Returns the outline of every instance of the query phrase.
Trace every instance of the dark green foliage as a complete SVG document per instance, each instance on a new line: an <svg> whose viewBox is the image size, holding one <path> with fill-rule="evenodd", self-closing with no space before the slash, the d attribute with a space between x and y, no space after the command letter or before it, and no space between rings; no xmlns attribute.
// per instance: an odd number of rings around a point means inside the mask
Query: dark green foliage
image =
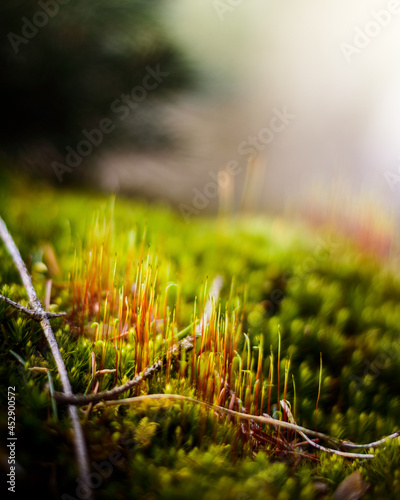
<svg viewBox="0 0 400 500"><path fill-rule="evenodd" d="M17 153L22 162L38 169L41 174L56 179L50 163L64 158L68 144L73 148L83 139L82 130L98 128L100 120L112 116L118 130L107 137L101 147L117 143L155 149L170 139L157 127L159 110L155 104L160 96L166 96L175 89L185 87L190 79L190 73L178 51L171 41L160 19L161 1L130 0L83 2L72 0L63 6L54 1L48 2L59 7L57 15L50 16L43 27L23 28L35 20L39 12L43 17L44 9L36 0L4 0L0 8L0 63L2 70L0 92L3 98L1 149L12 154ZM156 91L149 92L147 97L135 110L131 110L129 120L121 122L111 110L111 104L123 94L129 95L134 87L142 85L149 66L156 70L157 65L168 75ZM23 35L26 29L35 35L27 38ZM65 180L73 180L75 176L66 176ZM44 22L37 18L39 26ZM21 36L26 42L20 44ZM25 159L29 151L29 162Z"/></svg>

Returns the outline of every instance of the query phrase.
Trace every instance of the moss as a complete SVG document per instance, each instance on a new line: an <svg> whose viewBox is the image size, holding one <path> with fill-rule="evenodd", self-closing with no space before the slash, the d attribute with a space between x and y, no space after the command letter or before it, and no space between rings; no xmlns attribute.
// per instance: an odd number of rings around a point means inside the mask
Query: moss
<svg viewBox="0 0 400 500"><path fill-rule="evenodd" d="M53 278L51 307L69 312L67 320L53 320L54 330L75 392L106 390L131 378L164 352L174 336L200 318L214 276L224 276L220 302L215 304L208 330L196 347L196 363L190 355L166 362L162 371L130 394L173 392L228 406L233 400L223 394L220 378L223 370L232 374L231 389L249 410L281 415L277 402L285 396L298 423L314 428L321 352L323 364L317 419L318 429L335 437L366 443L396 431L400 417L398 382L400 374L400 342L398 337L400 285L398 275L372 257L362 256L350 245L303 228L265 218L227 224L199 218L188 224L166 208L63 191L57 193L43 186L31 191L19 183L0 198L0 208L30 270L40 298L44 300L46 279ZM128 407L92 409L84 424L90 455L95 464L110 463L112 471L96 489L98 498L277 498L281 499L318 498L322 482L329 497L341 481L354 470L360 470L371 486L367 496L379 498L388 491L399 497L399 449L397 440L379 449L374 460L349 461L319 453L317 458L304 446L300 455L285 452L274 433L265 432L264 441L250 439L245 426L188 403L155 400ZM0 302L0 326L4 340L0 348L2 405L5 409L5 387L17 386L17 432L20 437L19 460L26 473L26 486L37 487L38 466L49 486L56 482L59 494L77 495L76 473L66 408L59 406L56 415L46 391L48 374L30 368L48 368L56 389L61 390L53 359L38 325ZM27 305L25 292L4 248L0 245L0 293ZM49 265L37 272L51 243L59 271ZM127 316L124 296L141 298ZM1 436L5 437L5 414L2 410ZM112 452L120 453L120 459L111 464ZM101 266L98 255L105 249ZM224 352L231 365L224 365ZM95 375L94 370L111 370ZM290 439L283 431L279 437Z"/></svg>

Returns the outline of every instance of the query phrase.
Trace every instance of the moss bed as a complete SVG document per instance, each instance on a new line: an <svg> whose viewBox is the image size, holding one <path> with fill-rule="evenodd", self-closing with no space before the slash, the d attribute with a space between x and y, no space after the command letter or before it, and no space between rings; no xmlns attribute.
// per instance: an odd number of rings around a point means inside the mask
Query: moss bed
<svg viewBox="0 0 400 500"><path fill-rule="evenodd" d="M168 208L85 193L54 190L41 184L28 185L6 179L0 189L0 211L29 269L40 299L45 302L47 281L52 278L49 310L68 312L67 318L51 320L74 392L88 393L112 388L141 372L171 346L179 332L197 332L216 277L224 278L218 299L213 304L207 334L197 340L194 351L166 358L161 371L122 397L164 393L179 394L253 413L267 413L277 419L286 418L278 401L287 399L297 424L355 443L370 443L400 429L400 278L395 261L382 260L356 248L355 244L334 233L277 218L253 217L230 219L193 218L189 224ZM94 493L98 499L289 499L347 498L336 490L346 477L358 470L369 487L362 498L400 498L400 462L399 437L374 450L374 459L348 459L298 444L304 440L293 432L260 425L257 437L252 426L189 402L159 399L129 405L83 408L80 414L90 457ZM69 420L65 405L55 405L49 394L49 383L60 392L60 380L40 325L0 301L1 443L7 443L7 387L16 386L18 493L40 492L42 498L87 498L89 493L79 485ZM27 296L11 258L0 243L0 293L28 307ZM2 469L7 472L6 447L2 447ZM221 377L229 381L229 393L221 391Z"/></svg>

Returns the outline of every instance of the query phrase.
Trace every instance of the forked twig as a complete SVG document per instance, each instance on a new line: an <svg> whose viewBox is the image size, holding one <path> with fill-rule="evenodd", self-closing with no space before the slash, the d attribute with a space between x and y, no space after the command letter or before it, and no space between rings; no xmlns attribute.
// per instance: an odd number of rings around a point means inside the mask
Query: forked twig
<svg viewBox="0 0 400 500"><path fill-rule="evenodd" d="M370 443L362 444L357 444L346 441L339 440L335 438L329 437L329 440L335 444L349 449L357 449L376 448L383 444L388 440L393 439L400 436L400 431L397 431L386 437L376 441ZM288 405L285 400L281 400L280 403L283 409L286 413L290 422L295 424L295 421ZM307 436L302 434L302 432L299 432L309 444L315 447L324 451L323 447L311 441ZM332 450L332 453L334 453L338 450Z"/></svg>
<svg viewBox="0 0 400 500"><path fill-rule="evenodd" d="M38 313L37 311L29 309L14 301L0 294L0 299L11 306L28 315L32 320L40 322L43 317L43 313ZM49 318L53 318L65 316L68 313L64 312L60 313L55 313L44 311L44 314Z"/></svg>
<svg viewBox="0 0 400 500"><path fill-rule="evenodd" d="M101 408L102 406L123 405L127 405L150 399L171 399L187 401L192 403L199 404L213 410L228 414L239 418L243 420L247 420L263 424L272 425L293 430L297 432L305 438L310 444L315 445L306 435L306 434L326 440L331 440L329 436L295 424L278 420L268 417L253 415L235 411L216 405L211 404L197 399L185 396L173 394L151 394L135 397L112 401L105 401L97 404L95 408ZM368 459L374 458L374 454L363 454L344 452L323 447L318 444L318 448L323 451L336 454L347 458Z"/></svg>
<svg viewBox="0 0 400 500"><path fill-rule="evenodd" d="M31 278L24 263L17 247L2 218L0 216L0 235L18 270L28 295L29 301L34 313L41 325L55 361L64 393L72 395L72 390L65 365L58 347L56 339L49 321L49 317L53 317L52 314L45 311L37 295L32 283ZM89 481L89 467L87 450L82 428L80 423L76 406L70 405L68 409L69 414L72 424L75 450L80 478L84 485L91 491ZM21 306L20 310L32 316L31 311ZM15 302L9 305L15 306Z"/></svg>

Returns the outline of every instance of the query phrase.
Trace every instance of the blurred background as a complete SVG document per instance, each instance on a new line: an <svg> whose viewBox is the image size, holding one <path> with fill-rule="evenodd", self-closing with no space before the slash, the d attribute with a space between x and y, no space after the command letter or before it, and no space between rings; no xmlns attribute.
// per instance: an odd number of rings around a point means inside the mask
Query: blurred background
<svg viewBox="0 0 400 500"><path fill-rule="evenodd" d="M10 172L52 182L58 189L67 186L86 187L169 203L187 218L220 210L280 213L305 213L316 221L333 213L335 217L363 213L366 225L400 218L400 68L397 63L400 50L400 10L396 2L371 0L306 0L291 3L274 0L116 0L111 3L101 0L84 2L60 0L26 1L6 0L1 3L0 88L3 103L1 117L1 176Z"/></svg>

